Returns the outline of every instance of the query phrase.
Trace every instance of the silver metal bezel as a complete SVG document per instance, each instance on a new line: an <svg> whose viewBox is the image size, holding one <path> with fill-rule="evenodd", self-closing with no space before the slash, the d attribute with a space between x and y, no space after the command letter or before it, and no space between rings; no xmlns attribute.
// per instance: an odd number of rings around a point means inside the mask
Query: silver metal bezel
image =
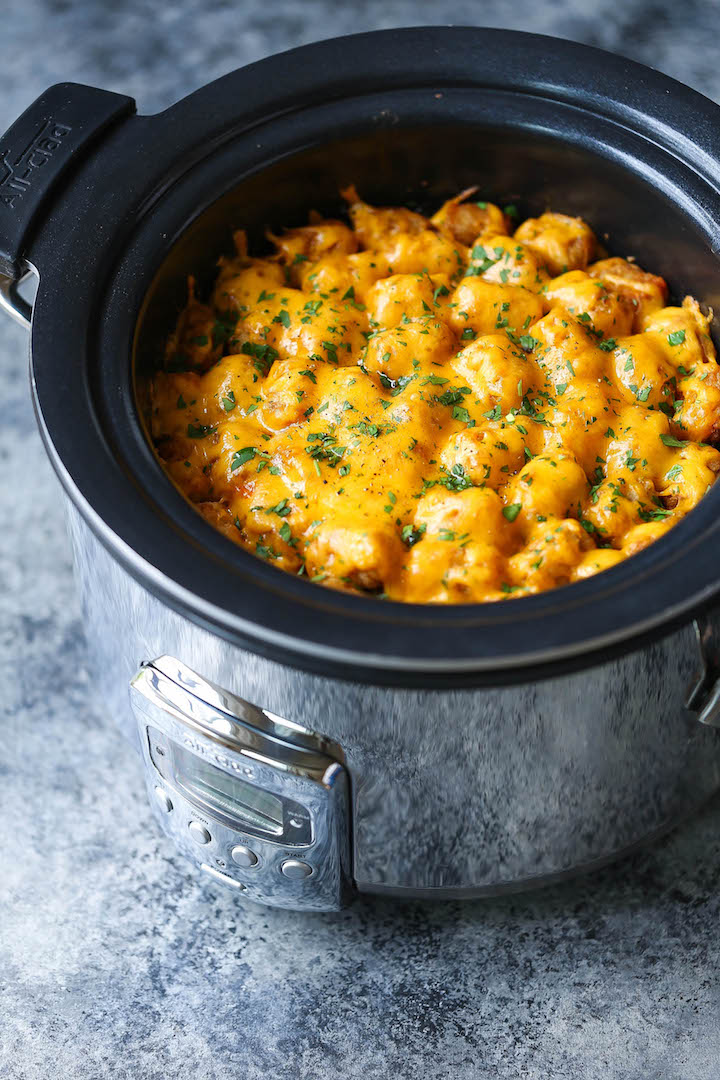
<svg viewBox="0 0 720 1080"><path fill-rule="evenodd" d="M350 890L350 850L347 773L342 763L326 751L331 742L221 690L170 656L142 666L131 683L131 702L140 727L141 749L152 810L163 830L170 835L182 852L218 880L241 884L247 897L274 906L312 910L337 910L345 904ZM191 800L170 775L162 775L153 760L147 733L154 729L219 769L304 808L312 821L310 843L288 843L284 837L273 839L233 823ZM240 867L232 861L231 851L236 844L244 844L259 856L256 867ZM300 858L313 870L305 879L288 878L281 872L283 861ZM188 827L194 822L204 825L211 834L211 843L200 846L194 841ZM174 807L169 813L160 806L156 789L165 790Z"/></svg>

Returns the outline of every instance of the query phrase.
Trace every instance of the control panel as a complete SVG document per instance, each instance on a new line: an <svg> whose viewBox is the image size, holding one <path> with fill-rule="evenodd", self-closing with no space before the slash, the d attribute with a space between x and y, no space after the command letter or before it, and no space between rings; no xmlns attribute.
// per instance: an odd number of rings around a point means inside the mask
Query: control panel
<svg viewBox="0 0 720 1080"><path fill-rule="evenodd" d="M131 684L131 701L138 722L149 796L155 816L175 844L209 876L260 903L299 910L339 910L350 896L350 848L348 802L348 779L340 748L318 735L232 695L201 677L174 657L163 656L141 667Z"/></svg>

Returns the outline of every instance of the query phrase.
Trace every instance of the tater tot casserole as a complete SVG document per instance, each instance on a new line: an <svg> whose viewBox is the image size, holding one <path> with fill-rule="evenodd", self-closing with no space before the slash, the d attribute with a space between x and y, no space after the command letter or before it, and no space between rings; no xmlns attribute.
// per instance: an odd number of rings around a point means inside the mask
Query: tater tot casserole
<svg viewBox="0 0 720 1080"><path fill-rule="evenodd" d="M417 603L474 603L528 595L573 582L610 567L658 539L699 502L720 471L720 373L709 331L710 317L691 296L669 307L667 283L627 258L609 257L580 218L549 212L517 224L516 208L493 205L469 190L448 201L431 218L405 207L373 207L347 189L348 222L311 215L309 224L270 237L273 253L252 256L243 231L236 234L236 255L222 259L213 293L206 302L195 295L194 282L151 389L152 438L167 474L206 519L230 539L279 568L328 586Z"/></svg>

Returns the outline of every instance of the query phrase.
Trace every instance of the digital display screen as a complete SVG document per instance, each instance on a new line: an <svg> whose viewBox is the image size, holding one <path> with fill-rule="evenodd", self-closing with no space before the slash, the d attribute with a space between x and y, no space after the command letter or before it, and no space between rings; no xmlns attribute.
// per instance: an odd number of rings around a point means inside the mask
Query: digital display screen
<svg viewBox="0 0 720 1080"><path fill-rule="evenodd" d="M173 773L178 786L184 790L188 797L210 809L215 808L224 814L271 836L280 836L283 831L283 803L278 797L239 778L223 771L170 740Z"/></svg>

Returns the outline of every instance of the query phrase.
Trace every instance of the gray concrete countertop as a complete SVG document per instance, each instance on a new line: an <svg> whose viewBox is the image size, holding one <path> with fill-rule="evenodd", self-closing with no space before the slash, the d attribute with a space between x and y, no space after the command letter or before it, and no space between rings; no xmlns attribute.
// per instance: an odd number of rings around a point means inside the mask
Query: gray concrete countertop
<svg viewBox="0 0 720 1080"><path fill-rule="evenodd" d="M223 888L201 883L151 823L137 759L89 695L81 622L75 601L61 495L36 433L27 386L27 344L24 334L4 319L0 326L0 1072L7 1080L180 1080L372 1078L574 1080L716 1080L720 1070L720 800L652 849L574 884L523 897L437 906L366 900L338 915L306 916L244 906ZM720 18L713 3L630 0L616 9L572 0L431 4L425 0L385 0L341 7L326 0L163 4L8 0L0 18L0 130L49 84L70 78L135 95L142 111L155 111L215 76L275 50L333 34L389 26L445 22L506 25L588 41L654 64L711 96L720 97L720 74L715 45ZM58 342L58 364L71 363Z"/></svg>

